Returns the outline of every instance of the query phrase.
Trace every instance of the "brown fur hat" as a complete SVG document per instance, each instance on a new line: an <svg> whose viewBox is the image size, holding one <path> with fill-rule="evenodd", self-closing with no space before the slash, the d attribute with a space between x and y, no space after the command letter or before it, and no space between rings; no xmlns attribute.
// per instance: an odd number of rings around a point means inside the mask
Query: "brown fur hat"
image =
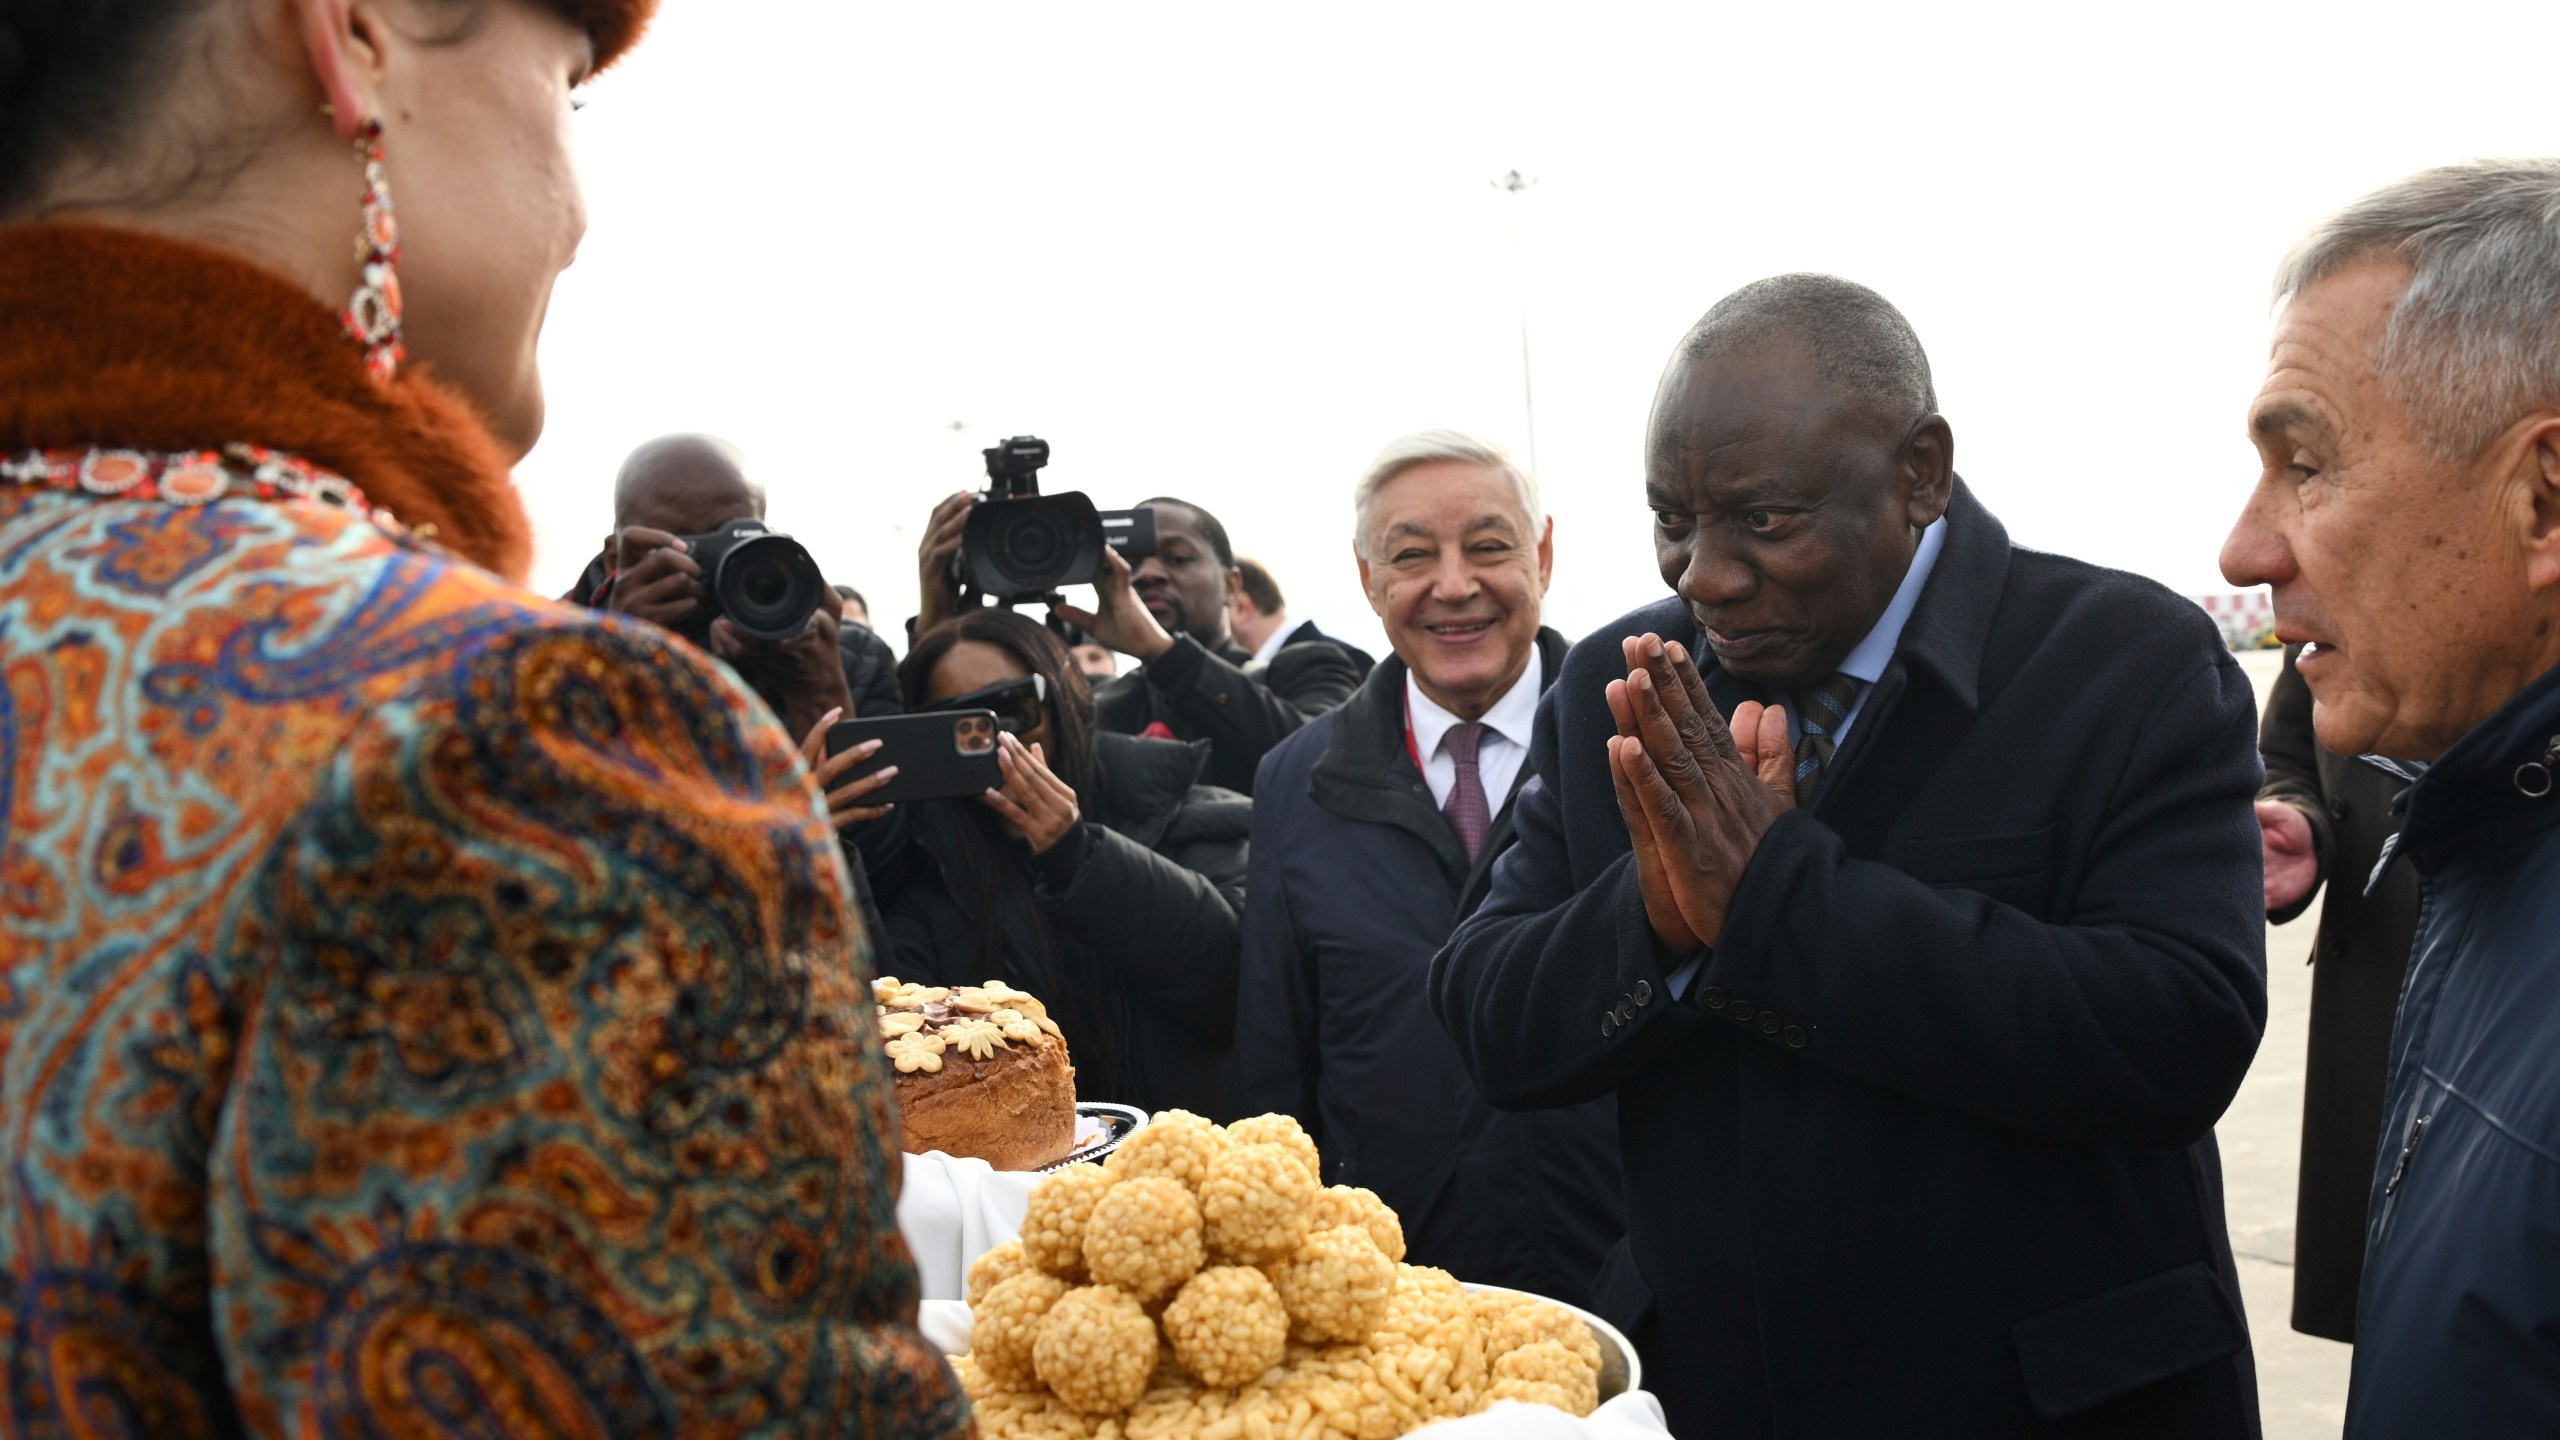
<svg viewBox="0 0 2560 1440"><path fill-rule="evenodd" d="M658 0L552 0L559 10L587 29L592 37L599 71L616 61L636 43L656 11Z"/></svg>

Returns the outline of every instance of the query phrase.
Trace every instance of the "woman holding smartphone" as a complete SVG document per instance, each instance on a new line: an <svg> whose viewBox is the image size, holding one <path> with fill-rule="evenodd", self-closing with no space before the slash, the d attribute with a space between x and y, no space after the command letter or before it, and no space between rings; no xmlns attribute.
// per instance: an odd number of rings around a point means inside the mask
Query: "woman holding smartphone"
<svg viewBox="0 0 2560 1440"><path fill-rule="evenodd" d="M983 608L938 625L920 637L899 670L910 711L991 710L998 716L1002 787L975 798L904 805L906 844L871 876L887 924L880 968L906 979L952 985L1000 979L1040 996L1067 1033L1081 1098L1217 1114L1231 1044L1250 806L1244 796L1198 784L1207 746L1098 732L1090 689L1063 644L1040 624L1006 610Z"/></svg>

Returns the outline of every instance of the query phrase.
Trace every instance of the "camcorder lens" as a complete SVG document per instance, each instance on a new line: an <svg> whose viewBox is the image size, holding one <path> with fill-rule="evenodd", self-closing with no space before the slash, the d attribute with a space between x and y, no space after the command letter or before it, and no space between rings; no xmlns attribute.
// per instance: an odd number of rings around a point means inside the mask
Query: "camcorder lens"
<svg viewBox="0 0 2560 1440"><path fill-rule="evenodd" d="M1021 505L1004 530L999 542L1008 569L1019 575L1045 577L1056 568L1061 554L1071 542L1048 507L1032 502Z"/></svg>

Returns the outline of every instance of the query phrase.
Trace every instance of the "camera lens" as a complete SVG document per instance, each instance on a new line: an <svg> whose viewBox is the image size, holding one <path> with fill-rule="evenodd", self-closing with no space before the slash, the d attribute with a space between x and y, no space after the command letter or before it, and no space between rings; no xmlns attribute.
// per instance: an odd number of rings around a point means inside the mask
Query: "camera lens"
<svg viewBox="0 0 2560 1440"><path fill-rule="evenodd" d="M1097 574L1105 546L1102 523L1089 498L1078 491L1052 496L987 497L973 507L965 523L959 569L971 586L1006 603L1042 598L1063 585L1087 583Z"/></svg>
<svg viewBox="0 0 2560 1440"><path fill-rule="evenodd" d="M1062 559L1073 549L1074 539L1051 508L1033 503L1019 506L997 537L997 549L1005 569L1033 584L1046 584L1057 571Z"/></svg>
<svg viewBox="0 0 2560 1440"><path fill-rule="evenodd" d="M722 558L714 585L718 607L739 630L756 638L779 641L794 638L803 630L821 603L822 575L803 547L785 535L765 534L744 541Z"/></svg>

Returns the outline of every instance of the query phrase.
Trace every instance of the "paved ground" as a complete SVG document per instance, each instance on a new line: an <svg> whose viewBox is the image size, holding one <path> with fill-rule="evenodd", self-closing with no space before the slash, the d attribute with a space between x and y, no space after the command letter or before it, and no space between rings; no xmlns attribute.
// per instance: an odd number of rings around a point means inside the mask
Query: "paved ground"
<svg viewBox="0 0 2560 1440"><path fill-rule="evenodd" d="M2225 1171L2228 1218L2256 1354L2266 1440L2335 1440L2342 1427L2351 1347L2293 1332L2287 1323L2292 1285L2293 1224L2310 991L2309 953L2314 915L2268 931L2269 1015L2265 1038L2249 1076L2217 1130ZM2242 656L2262 695L2278 668L2277 651Z"/></svg>

